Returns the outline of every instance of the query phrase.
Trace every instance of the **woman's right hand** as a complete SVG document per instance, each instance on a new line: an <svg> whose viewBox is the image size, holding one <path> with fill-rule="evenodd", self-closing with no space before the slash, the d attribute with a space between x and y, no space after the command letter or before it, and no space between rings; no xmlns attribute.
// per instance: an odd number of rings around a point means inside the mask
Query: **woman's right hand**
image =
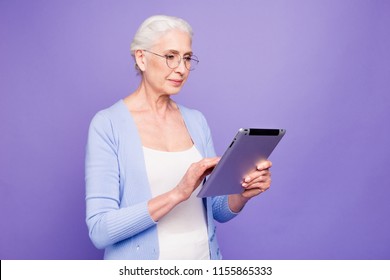
<svg viewBox="0 0 390 280"><path fill-rule="evenodd" d="M221 157L214 157L212 158L205 158L201 160L190 165L190 166L181 180L177 186L173 191L177 194L180 202L187 200L198 186L200 185L206 176L210 174L219 161Z"/></svg>
<svg viewBox="0 0 390 280"><path fill-rule="evenodd" d="M148 209L152 219L156 222L168 213L176 206L182 202L188 199L194 191L202 182L205 177L209 175L220 159L218 156L213 158L205 158L197 162L192 164L188 169L183 177L178 184L178 185L168 192L153 198L148 202Z"/></svg>

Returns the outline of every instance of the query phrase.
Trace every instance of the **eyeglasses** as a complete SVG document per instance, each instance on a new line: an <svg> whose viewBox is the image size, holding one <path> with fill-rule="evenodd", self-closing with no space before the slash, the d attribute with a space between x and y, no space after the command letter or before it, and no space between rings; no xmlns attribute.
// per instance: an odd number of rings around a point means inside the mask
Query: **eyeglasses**
<svg viewBox="0 0 390 280"><path fill-rule="evenodd" d="M170 53L165 55L161 55L147 50L142 50L144 51L155 55L166 59L166 63L169 68L174 69L178 67L183 59L186 69L190 71L194 70L196 66L199 62L198 58L194 55L186 55L182 57L177 53Z"/></svg>

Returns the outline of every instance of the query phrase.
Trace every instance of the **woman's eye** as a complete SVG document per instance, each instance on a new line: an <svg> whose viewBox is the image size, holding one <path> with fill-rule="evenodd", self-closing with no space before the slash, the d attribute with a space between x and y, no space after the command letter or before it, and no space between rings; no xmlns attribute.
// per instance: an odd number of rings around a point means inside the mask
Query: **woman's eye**
<svg viewBox="0 0 390 280"><path fill-rule="evenodd" d="M167 54L169 55L165 55L166 59L170 60L174 60L175 56L172 54Z"/></svg>

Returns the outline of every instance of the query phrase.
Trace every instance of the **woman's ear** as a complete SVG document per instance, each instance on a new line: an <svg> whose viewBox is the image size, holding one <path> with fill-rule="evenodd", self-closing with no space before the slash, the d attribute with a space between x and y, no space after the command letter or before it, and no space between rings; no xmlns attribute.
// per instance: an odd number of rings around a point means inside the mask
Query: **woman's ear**
<svg viewBox="0 0 390 280"><path fill-rule="evenodd" d="M141 72L145 71L146 65L146 60L144 54L145 53L141 50L136 50L134 54L135 58L135 60L136 64Z"/></svg>

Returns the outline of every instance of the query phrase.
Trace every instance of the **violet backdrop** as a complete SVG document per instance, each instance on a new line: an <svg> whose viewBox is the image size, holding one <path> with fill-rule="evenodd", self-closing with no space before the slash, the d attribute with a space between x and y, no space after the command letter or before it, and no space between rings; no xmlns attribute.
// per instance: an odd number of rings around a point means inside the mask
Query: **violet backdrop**
<svg viewBox="0 0 390 280"><path fill-rule="evenodd" d="M84 151L89 122L95 113L131 93L139 83L129 51L130 42L139 24L147 17L154 14L176 15L187 19L195 30L193 49L201 61L182 91L175 99L184 105L198 109L206 115L213 133L216 150L221 155L239 127L279 127L287 129L287 134L271 157L273 182L271 189L248 204L241 215L229 223L218 225L219 242L225 259L390 259L390 181L389 177L390 155L389 143L390 97L390 2L377 0L284 1L280 0L226 1L124 1L22 1L0 0L0 9L0 259L102 259L102 251L95 249L89 239L85 223L84 184Z"/></svg>

